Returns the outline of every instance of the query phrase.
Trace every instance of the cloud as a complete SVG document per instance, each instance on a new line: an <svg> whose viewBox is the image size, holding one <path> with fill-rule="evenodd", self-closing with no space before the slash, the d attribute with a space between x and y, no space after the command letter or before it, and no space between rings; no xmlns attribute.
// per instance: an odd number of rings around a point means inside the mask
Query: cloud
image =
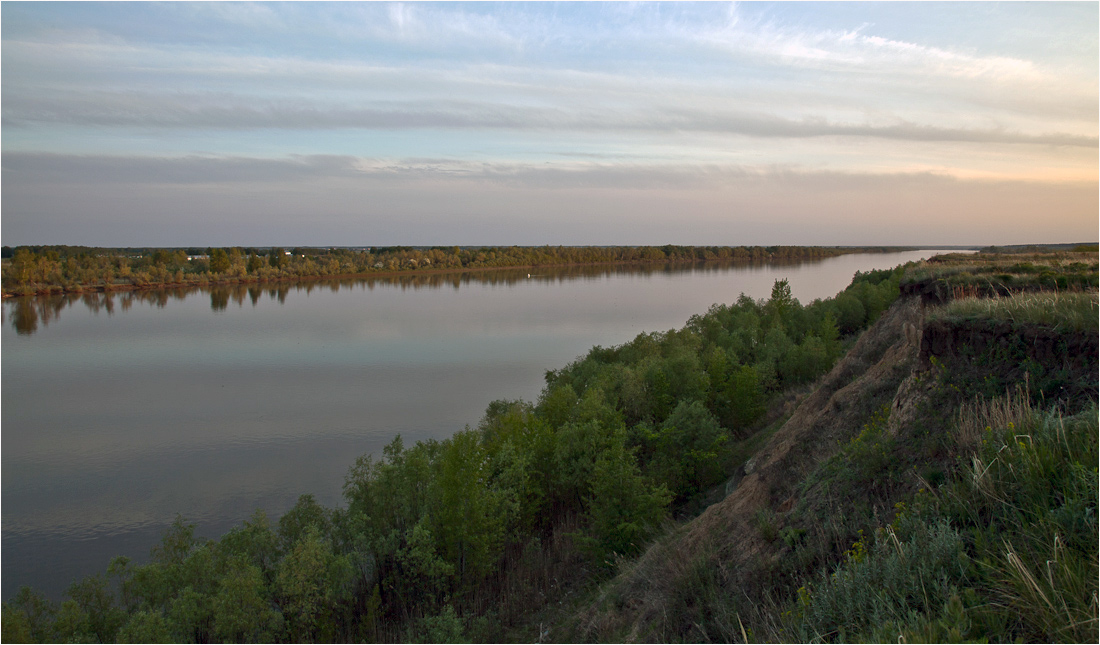
<svg viewBox="0 0 1100 645"><path fill-rule="evenodd" d="M234 157L200 157L196 156L169 158L95 155L69 155L45 153L20 153L4 152L2 158L4 187L27 185L144 184L209 184L274 183L301 181L309 179L354 176L358 171L358 161L352 157L328 155L298 155L282 159L269 159Z"/></svg>
<svg viewBox="0 0 1100 645"><path fill-rule="evenodd" d="M798 182L850 183L854 178L909 177L936 177L961 181L1007 181L1039 183L1080 183L1080 180L1065 180L992 173L971 173L950 168L869 172L855 169L834 170L783 163L754 164L685 162L659 163L579 156L553 162L475 161L450 158L367 158L345 155L292 155L280 158L220 156L150 157L146 156L72 155L45 153L3 152L3 188L95 185L160 186L172 185L277 186L281 189L316 181L351 181L362 185L431 183L435 185L500 186L522 189L557 190L591 189L640 192L659 190L719 190L742 182L799 178Z"/></svg>
<svg viewBox="0 0 1100 645"><path fill-rule="evenodd" d="M48 97L10 97L3 104L3 126L13 128L53 124L149 128L249 130L264 129L305 130L367 129L372 130L499 130L653 133L700 132L768 138L863 137L907 141L963 142L1098 147L1098 137L1062 132L1027 133L1002 127L973 128L924 125L895 118L888 124L852 123L816 117L797 119L731 109L693 109L668 105L626 106L601 110L593 106L539 106L457 100L415 101L372 101L353 106L341 106L305 100L269 101L229 93L171 95L99 91L82 93L53 93Z"/></svg>
<svg viewBox="0 0 1100 645"><path fill-rule="evenodd" d="M681 31L681 37L715 47L735 56L762 59L785 65L801 66L817 70L864 72L885 76L903 75L907 77L951 77L1022 82L1038 82L1050 70L1042 70L1033 61L1017 57L998 55L981 55L965 51L947 49L870 34L874 26L865 22L853 29L834 29L808 28L802 25L789 26L775 20L746 15L734 9L726 24L696 30L692 27Z"/></svg>

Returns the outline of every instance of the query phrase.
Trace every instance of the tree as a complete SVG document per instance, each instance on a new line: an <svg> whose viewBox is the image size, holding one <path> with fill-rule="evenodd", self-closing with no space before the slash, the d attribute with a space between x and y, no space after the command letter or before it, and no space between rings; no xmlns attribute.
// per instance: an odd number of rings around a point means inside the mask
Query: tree
<svg viewBox="0 0 1100 645"><path fill-rule="evenodd" d="M174 254L165 249L158 249L153 254L151 260L154 265L160 266L164 266L172 262L175 258Z"/></svg>
<svg viewBox="0 0 1100 645"><path fill-rule="evenodd" d="M782 279L774 282L770 298L765 308L771 323L773 325L781 321L786 322L792 309L798 305L797 301L792 297L790 286L788 280Z"/></svg>
<svg viewBox="0 0 1100 645"><path fill-rule="evenodd" d="M223 642L274 642L281 626L282 618L271 606L269 594L260 571L257 567L236 560L231 563L230 570L221 576L219 590L213 600L213 634L216 639Z"/></svg>
<svg viewBox="0 0 1100 645"><path fill-rule="evenodd" d="M506 512L504 495L490 487L487 476L489 467L486 453L476 432L462 430L443 442L436 473L438 501L431 515L433 531L440 546L440 552L454 567L460 581L480 579L499 558L506 525L516 509Z"/></svg>
<svg viewBox="0 0 1100 645"><path fill-rule="evenodd" d="M172 643L177 641L172 634L171 625L161 612L150 610L141 610L130 615L127 621L119 630L117 637L119 643Z"/></svg>
<svg viewBox="0 0 1100 645"><path fill-rule="evenodd" d="M589 522L587 547L597 561L610 565L611 554L630 555L639 552L644 543L664 517L672 496L664 485L653 486L641 474L633 454L619 440L611 445L599 455L594 464L591 495L588 500L586 516Z"/></svg>
<svg viewBox="0 0 1100 645"><path fill-rule="evenodd" d="M278 534L280 546L284 553L289 552L309 531L313 530L323 537L328 538L332 528L332 513L317 502L312 494L302 494L296 504L279 519L278 526Z"/></svg>
<svg viewBox="0 0 1100 645"><path fill-rule="evenodd" d="M655 469L676 496L683 499L713 483L721 476L721 456L730 436L700 401L679 403L660 428L658 449L655 455Z"/></svg>
<svg viewBox="0 0 1100 645"><path fill-rule="evenodd" d="M229 255L224 249L216 248L211 250L209 262L210 271L213 273L222 273L229 270L231 263Z"/></svg>
<svg viewBox="0 0 1100 645"><path fill-rule="evenodd" d="M735 429L747 428L759 418L765 410L764 401L764 392L756 371L752 366L742 365L732 370L728 383L729 417L727 421L728 426Z"/></svg>
<svg viewBox="0 0 1100 645"><path fill-rule="evenodd" d="M279 557L279 538L273 530L265 513L261 510L257 510L250 520L245 521L240 527L234 527L219 540L216 547L219 559L226 561L237 559L256 567L266 575L271 573Z"/></svg>
<svg viewBox="0 0 1100 645"><path fill-rule="evenodd" d="M324 538L316 528L311 527L279 564L276 577L277 595L288 623L288 637L297 642L333 639L334 621L325 619L335 617L338 603L349 596L352 570L348 557L334 554L329 540Z"/></svg>
<svg viewBox="0 0 1100 645"><path fill-rule="evenodd" d="M834 305L837 311L837 325L840 332L847 334L857 331L863 324L866 319L866 313L864 305L858 297L848 291L844 291L834 299Z"/></svg>

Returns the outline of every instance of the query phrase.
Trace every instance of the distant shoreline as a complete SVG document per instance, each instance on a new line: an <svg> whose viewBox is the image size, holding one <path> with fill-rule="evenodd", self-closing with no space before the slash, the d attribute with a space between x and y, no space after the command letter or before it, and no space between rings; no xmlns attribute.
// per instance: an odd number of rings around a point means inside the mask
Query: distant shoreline
<svg viewBox="0 0 1100 645"><path fill-rule="evenodd" d="M787 257L772 255L757 258L671 259L641 260L637 259L585 262L573 262L495 266L389 269L347 273L251 277L247 276L197 278L183 281L159 281L140 284L121 282L113 284L86 284L64 285L57 284L23 285L21 293L10 290L5 284L0 298L30 297L87 293L102 293L167 290L238 285L290 284L334 280L364 278L384 278L523 270L528 269L550 269L605 266L640 266L699 264L731 264L803 262L861 253L887 253L911 251L926 248L930 250L961 250L962 247L907 247L784 247L808 249L827 249L830 253L824 256L798 257ZM11 261L5 258L5 266Z"/></svg>

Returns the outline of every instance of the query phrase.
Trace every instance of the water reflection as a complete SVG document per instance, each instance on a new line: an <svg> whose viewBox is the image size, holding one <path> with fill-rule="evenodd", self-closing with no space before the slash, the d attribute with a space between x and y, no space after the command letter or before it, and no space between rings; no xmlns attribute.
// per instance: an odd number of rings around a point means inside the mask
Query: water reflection
<svg viewBox="0 0 1100 645"><path fill-rule="evenodd" d="M129 312L135 304L149 305L162 310L172 301L183 301L190 297L209 296L211 311L218 312L227 310L231 301L242 308L246 300L255 308L266 290L270 301L285 304L291 291L309 295L315 290L326 289L332 293L356 289L372 291L381 286L410 290L450 288L455 291L472 285L511 286L524 282L560 283L579 280L598 280L615 276L647 277L656 275L705 274L724 272L734 268L788 267L817 264L824 260L794 261L774 261L711 262L593 266L542 267L518 269L494 269L474 271L376 276L307 280L295 283L218 285L78 293L17 297L5 300L4 315L9 318L13 329L20 335L30 335L58 320L62 311L79 303L96 315L102 311L111 317L117 308Z"/></svg>

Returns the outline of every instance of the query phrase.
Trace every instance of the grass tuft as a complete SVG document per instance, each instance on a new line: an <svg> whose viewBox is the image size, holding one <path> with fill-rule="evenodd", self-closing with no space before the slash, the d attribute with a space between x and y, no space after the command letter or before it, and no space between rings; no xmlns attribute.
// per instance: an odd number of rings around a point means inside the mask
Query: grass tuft
<svg viewBox="0 0 1100 645"><path fill-rule="evenodd" d="M1040 325L1064 331L1080 332L1097 330L1100 326L1100 311L1097 292L1038 292L1014 294L1006 297L979 298L971 297L954 300L935 311L929 317L951 320L1006 320L1018 325Z"/></svg>

